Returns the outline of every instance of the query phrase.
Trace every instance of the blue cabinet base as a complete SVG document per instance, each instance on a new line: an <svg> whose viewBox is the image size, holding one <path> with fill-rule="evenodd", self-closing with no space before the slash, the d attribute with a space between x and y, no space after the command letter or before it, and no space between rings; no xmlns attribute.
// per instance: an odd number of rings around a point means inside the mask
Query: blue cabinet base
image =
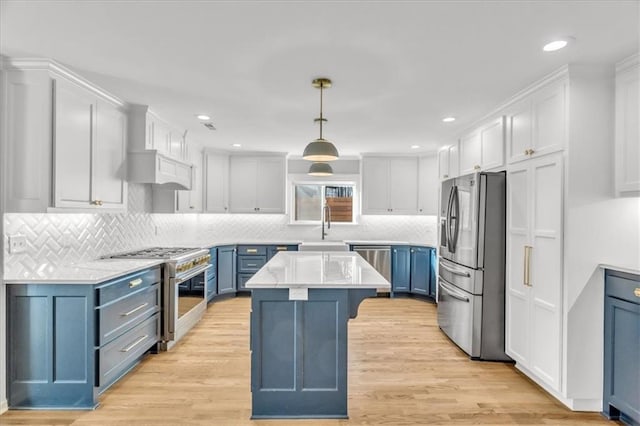
<svg viewBox="0 0 640 426"><path fill-rule="evenodd" d="M347 418L347 325L349 318L355 318L359 304L365 297L375 297L375 290L320 289L309 289L307 301L289 301L289 289L253 289L250 338L251 358L252 419L298 418Z"/></svg>

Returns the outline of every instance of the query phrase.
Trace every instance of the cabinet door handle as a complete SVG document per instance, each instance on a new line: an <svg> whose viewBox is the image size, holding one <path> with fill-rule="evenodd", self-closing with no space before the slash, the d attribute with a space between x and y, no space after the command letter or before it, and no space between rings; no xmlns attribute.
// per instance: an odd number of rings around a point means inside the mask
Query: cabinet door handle
<svg viewBox="0 0 640 426"><path fill-rule="evenodd" d="M141 284L142 284L143 281L140 277L129 282L129 288L133 288Z"/></svg>
<svg viewBox="0 0 640 426"><path fill-rule="evenodd" d="M121 316L128 316L136 312L145 307L150 303L147 302L125 313L121 314Z"/></svg>
<svg viewBox="0 0 640 426"><path fill-rule="evenodd" d="M524 285L527 286L532 286L530 282L530 267L531 251L532 247L530 246L524 246Z"/></svg>
<svg viewBox="0 0 640 426"><path fill-rule="evenodd" d="M636 297L640 297L640 288L635 288L634 290L634 294Z"/></svg>
<svg viewBox="0 0 640 426"><path fill-rule="evenodd" d="M279 246L275 249L278 251L287 251L287 247L285 246Z"/></svg>
<svg viewBox="0 0 640 426"><path fill-rule="evenodd" d="M480 170L481 167L479 165L475 165L474 168L476 170Z"/></svg>
<svg viewBox="0 0 640 426"><path fill-rule="evenodd" d="M122 352L128 352L146 339L147 339L148 335L144 335L128 346L120 350Z"/></svg>
<svg viewBox="0 0 640 426"><path fill-rule="evenodd" d="M257 253L257 249L253 248L251 249L247 249L246 252L249 253Z"/></svg>
<svg viewBox="0 0 640 426"><path fill-rule="evenodd" d="M247 266L251 267L255 267L258 265L256 264L247 264Z"/></svg>

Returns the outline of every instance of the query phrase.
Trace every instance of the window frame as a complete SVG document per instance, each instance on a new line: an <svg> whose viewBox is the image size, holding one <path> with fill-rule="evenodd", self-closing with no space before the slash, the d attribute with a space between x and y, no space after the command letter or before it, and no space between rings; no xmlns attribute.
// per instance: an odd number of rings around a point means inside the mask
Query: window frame
<svg viewBox="0 0 640 426"><path fill-rule="evenodd" d="M329 186L349 186L353 188L352 222L332 222L332 226L353 226L359 224L360 216L360 189L359 180L357 175L341 175L337 177L328 176L316 178L306 175L290 175L289 184L288 211L289 209L289 225L300 226L317 226L321 225L321 220L295 220L296 200L296 185L314 185L323 187L323 196L325 191L324 187Z"/></svg>

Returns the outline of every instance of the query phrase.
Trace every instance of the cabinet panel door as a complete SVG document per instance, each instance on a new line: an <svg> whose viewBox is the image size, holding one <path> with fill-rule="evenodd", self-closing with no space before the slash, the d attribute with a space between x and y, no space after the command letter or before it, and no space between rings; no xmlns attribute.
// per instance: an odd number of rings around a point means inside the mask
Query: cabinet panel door
<svg viewBox="0 0 640 426"><path fill-rule="evenodd" d="M363 192L362 196L363 204L363 214L387 214L390 208L389 201L389 162L387 158L371 157L365 157L362 162L363 166Z"/></svg>
<svg viewBox="0 0 640 426"><path fill-rule="evenodd" d="M389 158L389 179L388 186L389 202L392 214L416 214L418 211L418 158Z"/></svg>
<svg viewBox="0 0 640 426"><path fill-rule="evenodd" d="M475 172L480 170L481 162L482 161L481 154L482 152L480 142L480 133L476 132L471 133L459 139L459 163L460 175L463 175Z"/></svg>
<svg viewBox="0 0 640 426"><path fill-rule="evenodd" d="M532 147L532 111L531 100L527 99L515 105L507 116L507 147L509 163L526 159L529 157L525 152Z"/></svg>
<svg viewBox="0 0 640 426"><path fill-rule="evenodd" d="M122 208L126 203L126 183L125 179L126 169L125 159L126 151L126 116L118 108L106 101L98 101L96 105L96 138L93 151L93 179L94 185L92 199L101 200L103 208L107 207Z"/></svg>
<svg viewBox="0 0 640 426"><path fill-rule="evenodd" d="M232 246L224 246L222 247L218 247L217 252L217 264L218 294L232 293L236 291L236 248Z"/></svg>
<svg viewBox="0 0 640 426"><path fill-rule="evenodd" d="M561 334L562 276L562 154L557 154L550 157L545 157L532 161L531 172L533 214L531 225L531 256L530 267L532 344L531 349L531 368L556 390L560 389Z"/></svg>
<svg viewBox="0 0 640 426"><path fill-rule="evenodd" d="M152 121L152 134L153 148L161 152L170 155L170 131L169 126L165 123L154 117L150 118Z"/></svg>
<svg viewBox="0 0 640 426"><path fill-rule="evenodd" d="M257 166L257 178L255 182L256 188L256 195L258 211L261 213L284 213L285 209L285 162L284 157L280 157L270 158L267 157L258 159Z"/></svg>
<svg viewBox="0 0 640 426"><path fill-rule="evenodd" d="M394 246L392 249L392 279L391 277L392 292L410 292L410 270L411 264L410 251L409 247L401 246Z"/></svg>
<svg viewBox="0 0 640 426"><path fill-rule="evenodd" d="M257 172L257 159L250 157L246 157L231 156L229 170L230 180L229 196L230 206L231 213L255 213L257 208L256 192Z"/></svg>
<svg viewBox="0 0 640 426"><path fill-rule="evenodd" d="M505 327L506 337L505 341L506 353L518 362L528 365L529 359L529 345L530 339L529 322L529 289L524 282L524 261L525 247L529 244L528 239L531 205L530 205L528 164L524 162L509 168L507 175L507 240L506 263L506 310Z"/></svg>
<svg viewBox="0 0 640 426"><path fill-rule="evenodd" d="M535 155L540 155L556 151L563 149L565 142L566 116L565 111L566 83L561 83L560 85L549 87L538 94L534 100L534 105L535 123L532 148Z"/></svg>
<svg viewBox="0 0 640 426"><path fill-rule="evenodd" d="M483 170L493 169L504 165L504 121L502 117L480 130L481 158L481 166Z"/></svg>
<svg viewBox="0 0 640 426"><path fill-rule="evenodd" d="M436 156L427 156L419 158L419 214L426 215L437 215L438 209L438 196L440 183L438 177L437 159Z"/></svg>
<svg viewBox="0 0 640 426"><path fill-rule="evenodd" d="M211 212L222 213L228 211L228 201L229 159L228 155L209 153L205 153L205 194L204 207L206 212Z"/></svg>
<svg viewBox="0 0 640 426"><path fill-rule="evenodd" d="M416 294L429 295L429 268L430 262L429 249L423 248L411 248L411 271L410 276L411 288L411 292Z"/></svg>
<svg viewBox="0 0 640 426"><path fill-rule="evenodd" d="M460 176L459 169L459 147L457 142L449 147L449 177L455 177Z"/></svg>
<svg viewBox="0 0 640 426"><path fill-rule="evenodd" d="M640 93L639 64L616 76L616 101L615 113L616 129L615 133L616 155L616 189L617 193L632 192L640 192Z"/></svg>
<svg viewBox="0 0 640 426"><path fill-rule="evenodd" d="M438 167L439 179L445 179L449 178L449 148L447 147L438 151Z"/></svg>
<svg viewBox="0 0 640 426"><path fill-rule="evenodd" d="M91 147L94 130L92 123L95 112L95 98L77 86L62 79L56 79L55 83L54 118L54 144L55 160L54 164L55 184L55 207L84 207L89 206L91 201Z"/></svg>

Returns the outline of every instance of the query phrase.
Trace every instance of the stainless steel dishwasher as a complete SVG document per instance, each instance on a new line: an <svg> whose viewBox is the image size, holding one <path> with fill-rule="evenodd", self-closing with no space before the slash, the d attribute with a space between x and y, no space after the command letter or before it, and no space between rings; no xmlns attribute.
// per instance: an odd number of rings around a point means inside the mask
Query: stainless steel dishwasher
<svg viewBox="0 0 640 426"><path fill-rule="evenodd" d="M354 245L352 250L359 254L383 276L387 281L391 281L391 246L363 245Z"/></svg>

